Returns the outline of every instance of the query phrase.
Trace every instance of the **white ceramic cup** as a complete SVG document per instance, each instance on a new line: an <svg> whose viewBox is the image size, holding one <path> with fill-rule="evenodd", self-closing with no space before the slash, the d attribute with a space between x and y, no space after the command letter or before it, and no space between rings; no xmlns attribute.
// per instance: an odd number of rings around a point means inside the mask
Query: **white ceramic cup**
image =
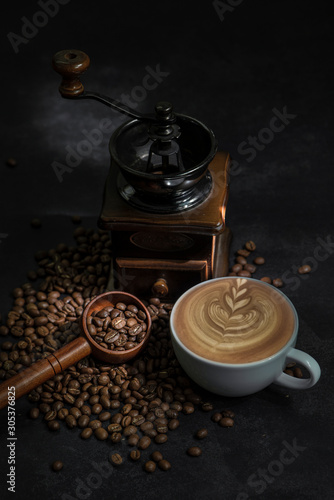
<svg viewBox="0 0 334 500"><path fill-rule="evenodd" d="M210 286L211 281L223 280L228 278L217 278L199 284L185 292L176 302L171 313L171 335L173 347L178 361L188 375L199 385L207 390L220 395L232 397L244 396L258 392L273 383L292 389L306 389L315 385L320 377L321 371L318 362L308 354L295 348L298 331L298 315L291 301L279 290L275 289L290 306L295 318L295 326L293 334L285 346L273 355L255 362L236 364L213 361L200 356L196 354L183 344L178 336L178 326L175 322L175 311L182 306L183 299L196 288ZM301 379L290 376L282 372L289 362L295 362L306 368L309 373L309 378ZM260 281L255 280L265 286L274 287ZM191 328L188 333L191 335Z"/></svg>

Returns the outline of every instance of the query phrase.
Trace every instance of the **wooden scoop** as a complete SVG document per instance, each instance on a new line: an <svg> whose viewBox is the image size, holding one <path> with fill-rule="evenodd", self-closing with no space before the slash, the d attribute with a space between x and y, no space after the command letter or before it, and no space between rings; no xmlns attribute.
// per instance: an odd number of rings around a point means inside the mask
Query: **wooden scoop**
<svg viewBox="0 0 334 500"><path fill-rule="evenodd" d="M15 399L19 398L85 357L91 354L99 360L109 364L117 364L124 363L136 356L145 348L149 338L151 327L151 318L149 313L144 305L139 299L132 295L125 292L107 292L96 297L87 305L80 319L82 335L52 354L45 358L40 360L11 378L6 380L0 384L0 409L5 407L8 403L8 392L15 393ZM132 304L145 313L147 328L146 335L141 343L130 349L123 351L113 351L100 346L92 337L89 333L87 327L87 319L96 309L98 311L111 304L115 305L118 302L122 302L128 305Z"/></svg>

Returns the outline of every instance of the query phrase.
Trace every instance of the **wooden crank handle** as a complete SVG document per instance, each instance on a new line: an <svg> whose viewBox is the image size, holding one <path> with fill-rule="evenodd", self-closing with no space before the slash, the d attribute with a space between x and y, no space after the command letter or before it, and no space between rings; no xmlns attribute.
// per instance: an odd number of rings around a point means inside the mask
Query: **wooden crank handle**
<svg viewBox="0 0 334 500"><path fill-rule="evenodd" d="M56 53L53 57L52 62L54 70L62 76L62 81L59 90L62 96L66 98L72 98L81 95L84 91L84 87L80 80L81 75L87 70L90 64L90 59L87 54L79 50L73 49L69 50L63 50Z"/></svg>
<svg viewBox="0 0 334 500"><path fill-rule="evenodd" d="M8 403L9 390L11 394L15 392L15 399L19 398L45 382L91 353L91 348L87 340L83 337L78 337L54 353L45 358L40 360L16 375L6 380L0 384L0 409L5 407Z"/></svg>

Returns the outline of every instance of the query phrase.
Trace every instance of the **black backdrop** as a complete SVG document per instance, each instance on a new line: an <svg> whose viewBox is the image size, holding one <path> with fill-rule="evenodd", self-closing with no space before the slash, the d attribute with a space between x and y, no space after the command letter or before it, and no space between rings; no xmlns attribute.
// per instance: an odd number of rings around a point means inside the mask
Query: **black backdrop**
<svg viewBox="0 0 334 500"><path fill-rule="evenodd" d="M285 279L284 291L295 305L301 321L297 347L307 350L321 364L322 376L316 387L304 392L271 387L253 396L232 400L207 395L217 409L228 406L236 412L235 427L225 430L213 425L206 414L198 412L182 420L182 425L163 448L173 466L171 472L148 475L130 463L118 471L98 470L101 480L96 488L77 489L78 484L85 484L94 462L100 465L107 459L108 447L98 441L82 442L75 432L64 428L57 434L51 434L42 423L27 419L30 403L24 398L17 403L16 495L7 492L7 412L1 410L1 498L90 498L172 498L227 499L260 498L331 499L334 495L332 476L333 455L332 294L333 254L333 137L332 28L326 3L310 1L195 1L142 2L118 1L39 1L9 3L1 14L1 38L2 138L0 246L1 310L4 321L12 303L10 291L27 280L26 271L35 267L33 256L39 248L51 248L60 242L73 243L71 215L81 215L85 227L95 227L101 206L103 187L109 166L108 143L111 132L125 119L96 102L73 103L61 99L57 90L59 78L51 68L51 55L64 48L78 48L91 55L92 65L85 77L85 86L120 99L126 93L138 111L151 111L156 101L163 99L172 101L176 110L198 118L214 130L221 150L229 151L235 160L226 219L234 234L230 257L247 239L253 239L267 260L264 274ZM192 441L193 430L205 426L209 427L209 437L203 445L205 453L195 461L182 454ZM96 143L87 151L81 146L86 134L101 128L101 120L109 119L109 132L95 135ZM296 445L290 464L278 465L283 448ZM296 266L308 262L314 270L305 278L296 275ZM62 473L52 473L49 465L57 458L65 463ZM32 229L29 221L36 216L42 220L42 229ZM6 166L8 157L16 158L17 167ZM77 152L76 161L66 155L73 150Z"/></svg>

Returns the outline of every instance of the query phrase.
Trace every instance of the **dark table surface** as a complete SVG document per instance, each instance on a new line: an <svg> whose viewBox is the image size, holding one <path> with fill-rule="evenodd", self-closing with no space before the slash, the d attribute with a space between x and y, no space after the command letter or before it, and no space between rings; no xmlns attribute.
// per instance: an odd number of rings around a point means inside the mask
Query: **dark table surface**
<svg viewBox="0 0 334 500"><path fill-rule="evenodd" d="M177 111L200 119L216 132L220 150L229 151L235 160L226 220L233 233L231 255L250 238L256 242L260 253L266 257L265 274L285 279L283 290L295 305L301 321L297 347L316 357L323 371L318 385L306 391L288 390L272 386L252 396L231 400L205 393L216 409L231 407L236 413L234 428L222 429L211 422L208 414L198 411L182 419L181 426L164 446L164 455L171 460L172 470L148 475L130 462L120 470L100 469L107 458L109 446L94 439L84 443L75 432L63 426L59 433L50 433L41 422L28 419L30 404L25 397L16 404L16 495L7 491L7 411L1 410L0 498L73 499L138 499L205 498L222 499L330 499L334 498L333 468L333 286L334 254L333 213L333 140L332 25L326 3L303 0L257 1L135 2L116 0L100 2L43 0L34 2L11 2L1 14L2 157L0 203L0 242L1 310L4 320L12 304L11 290L27 281L26 272L35 267L33 255L39 248L52 248L59 242L73 244L71 215L81 215L85 227L96 227L109 165L108 143L111 132L126 119L95 102L73 103L61 99L57 90L59 78L51 68L51 55L64 48L78 48L91 55L92 65L85 78L86 87L119 98L126 93L138 111L151 111L155 102L162 99L172 101ZM77 151L86 134L100 128L102 120L109 119L109 126L89 152L77 157L76 166L65 164L68 150ZM204 426L210 430L200 458L192 460L183 452L193 441L193 431ZM296 265L309 263L313 271L305 277L296 274ZM49 465L58 458L66 464L60 474L52 472ZM281 464L281 452L288 447L294 447L289 463ZM158 84L148 90L145 76L154 70ZM42 229L32 229L29 221L36 216L42 220ZM54 162L67 166L67 170L56 176ZM16 158L17 167L6 166L8 157ZM93 486L88 477L99 466Z"/></svg>

